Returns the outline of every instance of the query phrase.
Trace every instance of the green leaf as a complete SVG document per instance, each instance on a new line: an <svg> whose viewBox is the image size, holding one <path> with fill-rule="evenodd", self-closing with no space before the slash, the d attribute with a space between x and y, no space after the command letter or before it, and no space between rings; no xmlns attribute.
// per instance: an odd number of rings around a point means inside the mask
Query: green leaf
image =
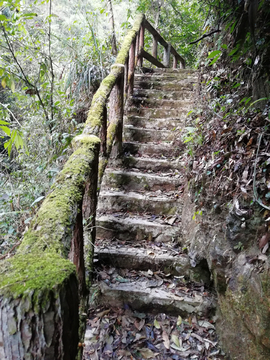
<svg viewBox="0 0 270 360"><path fill-rule="evenodd" d="M14 93L15 91L15 83L12 79L10 87L12 92Z"/></svg>
<svg viewBox="0 0 270 360"><path fill-rule="evenodd" d="M221 56L219 55L217 56L213 59L209 65L209 66L215 64L219 58Z"/></svg>
<svg viewBox="0 0 270 360"><path fill-rule="evenodd" d="M159 323L157 319L154 320L154 325L156 329L160 329L161 328Z"/></svg>
<svg viewBox="0 0 270 360"><path fill-rule="evenodd" d="M9 125L9 123L5 121L1 120L0 121L0 125Z"/></svg>
<svg viewBox="0 0 270 360"><path fill-rule="evenodd" d="M7 84L6 81L5 77L4 79L2 79L1 83L3 88L5 89Z"/></svg>
<svg viewBox="0 0 270 360"><path fill-rule="evenodd" d="M228 49L228 46L225 44L221 45L221 49L222 48L226 50Z"/></svg>
<svg viewBox="0 0 270 360"><path fill-rule="evenodd" d="M6 16L4 15L0 15L0 21L7 21L8 20Z"/></svg>
<svg viewBox="0 0 270 360"><path fill-rule="evenodd" d="M10 136L10 128L5 126L0 126L1 130L9 136Z"/></svg>
<svg viewBox="0 0 270 360"><path fill-rule="evenodd" d="M180 316L178 316L177 323L177 324L179 327L182 323L182 317Z"/></svg>
<svg viewBox="0 0 270 360"><path fill-rule="evenodd" d="M220 56L222 52L221 50L216 50L214 51L213 51L209 54L207 58L209 59L212 58L216 57L217 55Z"/></svg>

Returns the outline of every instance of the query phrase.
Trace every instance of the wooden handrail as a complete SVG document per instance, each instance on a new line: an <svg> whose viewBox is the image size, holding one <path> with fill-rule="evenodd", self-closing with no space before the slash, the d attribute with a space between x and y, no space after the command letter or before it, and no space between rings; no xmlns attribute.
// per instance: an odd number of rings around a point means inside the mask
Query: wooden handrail
<svg viewBox="0 0 270 360"><path fill-rule="evenodd" d="M170 67L169 56L171 53L173 56L173 68L177 68L178 61L180 62L180 66L181 68L185 68L185 61L177 52L173 46L164 40L164 39L149 22L145 19L143 20L142 26L146 29L152 34L153 38L153 43L152 56L148 53L145 51L141 50L140 55L149 61L153 64L158 67ZM155 61L157 58L157 42L159 42L164 48L164 64ZM155 60L152 59L154 58Z"/></svg>
<svg viewBox="0 0 270 360"><path fill-rule="evenodd" d="M45 358L56 358L62 360L74 360L77 352L79 321L79 299L86 299L86 289L91 277L85 279L85 269L91 274L93 263L93 248L95 240L95 217L97 205L98 187L110 156L117 157L122 153L122 141L124 102L133 92L135 66L143 66L143 57L158 67L170 67L170 54L173 54L173 68L177 67L178 60L183 68L185 64L183 59L170 44L165 41L141 13L136 19L133 26L124 39L123 44L109 75L104 79L93 98L83 132L73 140L74 152L58 175L48 195L31 223L29 230L25 235L16 255L12 258L0 261L0 358L14 359L18 360L33 352ZM151 55L144 50L144 40L145 28L153 35L153 51ZM164 47L164 64L157 60L157 41ZM83 220L90 231L88 243L84 247ZM109 111L106 110L109 102ZM81 311L85 310L81 305Z"/></svg>

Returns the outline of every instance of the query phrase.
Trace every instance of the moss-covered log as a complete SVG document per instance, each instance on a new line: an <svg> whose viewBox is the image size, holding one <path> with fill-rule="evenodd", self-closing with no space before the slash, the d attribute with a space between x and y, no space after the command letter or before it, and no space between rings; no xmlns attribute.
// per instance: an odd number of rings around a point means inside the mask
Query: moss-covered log
<svg viewBox="0 0 270 360"><path fill-rule="evenodd" d="M78 288L75 265L54 252L46 252L42 254L36 254L18 255L1 263L0 292L0 360L23 360L57 359L74 360L77 352L78 340L78 327L79 323L78 316Z"/></svg>
<svg viewBox="0 0 270 360"><path fill-rule="evenodd" d="M74 139L75 151L57 177L55 182L37 214L24 238L16 256L0 263L0 359L60 359L73 360L76 356L78 343L79 317L78 313L79 303L78 283L76 273L76 269L80 280L84 281L83 247L81 206L85 190L85 185L92 174L91 169L97 167L100 140L94 136L81 135ZM68 259L72 259L76 265L76 268ZM85 285L80 283L80 288Z"/></svg>
<svg viewBox="0 0 270 360"><path fill-rule="evenodd" d="M88 116L84 130L84 134L93 134L99 136L102 123L103 114L104 108L111 92L118 78L122 73L122 69L121 65L124 66L126 62L129 55L129 50L133 41L134 41L144 19L144 15L140 14L137 18L132 29L128 33L124 39L121 49L118 54L115 64L121 66L113 66L111 71L109 75L102 81L100 87L96 93L93 98L92 103Z"/></svg>

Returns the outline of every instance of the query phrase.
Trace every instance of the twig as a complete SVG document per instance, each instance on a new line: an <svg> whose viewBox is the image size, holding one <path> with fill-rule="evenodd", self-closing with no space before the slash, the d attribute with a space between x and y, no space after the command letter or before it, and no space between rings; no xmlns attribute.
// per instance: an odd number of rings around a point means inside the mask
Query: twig
<svg viewBox="0 0 270 360"><path fill-rule="evenodd" d="M253 186L254 200L260 205L264 208L268 210L270 210L270 207L267 206L263 204L261 200L258 197L258 195L256 185L256 169L258 158L259 151L261 143L262 137L263 137L263 133L262 132L259 136L258 143L257 151L256 153L256 157L254 165L253 183Z"/></svg>
<svg viewBox="0 0 270 360"><path fill-rule="evenodd" d="M7 105L4 104L0 102L0 105L4 107L12 116L16 122L17 122L20 127L21 127L21 124L20 123L15 116L11 111L12 110L8 109Z"/></svg>
<svg viewBox="0 0 270 360"><path fill-rule="evenodd" d="M217 30L214 30L209 33L205 34L201 37L198 39L194 41L189 43L189 45L194 44L205 38L210 36L215 33L221 32L221 30L219 29L215 29Z"/></svg>
<svg viewBox="0 0 270 360"><path fill-rule="evenodd" d="M10 256L10 254L15 248L21 244L21 240L19 241L15 244L13 246L6 254L0 257L0 261L1 260L5 259L9 254Z"/></svg>

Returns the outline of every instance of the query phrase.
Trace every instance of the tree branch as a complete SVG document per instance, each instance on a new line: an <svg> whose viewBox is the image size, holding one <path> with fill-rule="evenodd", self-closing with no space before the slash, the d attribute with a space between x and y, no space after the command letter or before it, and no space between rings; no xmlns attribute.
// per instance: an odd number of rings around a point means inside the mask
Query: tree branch
<svg viewBox="0 0 270 360"><path fill-rule="evenodd" d="M214 30L208 33L203 35L203 36L198 39L194 41L189 43L189 45L194 44L205 38L210 36L215 33L217 33L221 31L220 29L215 29L217 30Z"/></svg>
<svg viewBox="0 0 270 360"><path fill-rule="evenodd" d="M4 107L12 116L19 126L21 127L21 125L19 121L17 119L13 113L10 109L8 109L7 105L4 104L0 102L0 105Z"/></svg>
<svg viewBox="0 0 270 360"><path fill-rule="evenodd" d="M14 52L9 40L7 33L3 25L1 26L7 45L9 50L22 75L22 78L27 85L35 89L36 90L36 94L43 109L44 113L50 132L51 132L51 128L49 120L49 117L46 109L39 92L36 86L31 83L28 78L24 72L24 71L17 59Z"/></svg>

